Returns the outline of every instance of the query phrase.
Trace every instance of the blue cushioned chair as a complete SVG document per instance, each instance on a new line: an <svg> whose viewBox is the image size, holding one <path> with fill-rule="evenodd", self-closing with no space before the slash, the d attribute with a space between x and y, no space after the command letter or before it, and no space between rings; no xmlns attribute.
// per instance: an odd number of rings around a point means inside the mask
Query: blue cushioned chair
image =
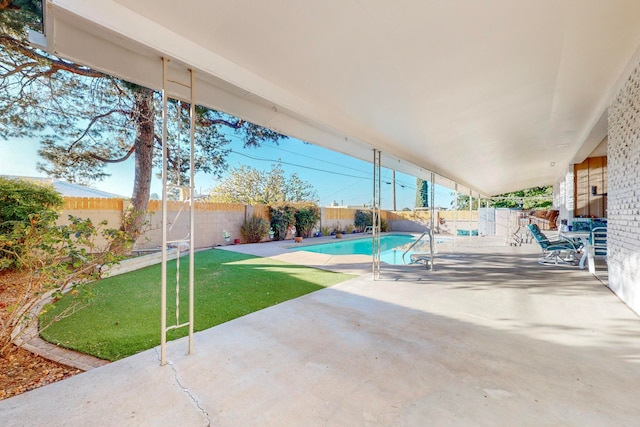
<svg viewBox="0 0 640 427"><path fill-rule="evenodd" d="M591 230L590 239L590 246L587 253L588 265L589 271L593 274L595 274L595 262L594 257L598 256L606 259L607 253L607 227L595 227Z"/></svg>
<svg viewBox="0 0 640 427"><path fill-rule="evenodd" d="M578 245L573 241L565 238L561 238L551 241L540 230L537 224L529 224L528 227L533 237L541 247L544 256L538 260L539 263L544 264L557 264L561 263L566 264L575 264L578 260L577 252L578 250Z"/></svg>

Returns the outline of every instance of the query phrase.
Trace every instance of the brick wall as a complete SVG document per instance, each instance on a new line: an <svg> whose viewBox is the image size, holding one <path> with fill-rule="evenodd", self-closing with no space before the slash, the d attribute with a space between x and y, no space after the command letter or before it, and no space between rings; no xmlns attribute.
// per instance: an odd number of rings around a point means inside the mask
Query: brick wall
<svg viewBox="0 0 640 427"><path fill-rule="evenodd" d="M640 63L631 74L611 105L609 110L608 175L608 250L609 287L636 312L640 314Z"/></svg>

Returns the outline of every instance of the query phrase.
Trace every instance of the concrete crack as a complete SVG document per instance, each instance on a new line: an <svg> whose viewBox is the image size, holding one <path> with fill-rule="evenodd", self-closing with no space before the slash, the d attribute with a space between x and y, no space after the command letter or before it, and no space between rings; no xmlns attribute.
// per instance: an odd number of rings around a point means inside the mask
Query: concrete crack
<svg viewBox="0 0 640 427"><path fill-rule="evenodd" d="M172 362L168 359L167 363L170 367L174 373L174 378L177 384L188 397L195 405L199 412L200 412L206 417L207 421L207 427L211 427L212 421L208 413L200 404L196 396L191 393L189 389L182 384L179 378L177 370ZM160 356L156 347L155 351L159 361L160 361Z"/></svg>

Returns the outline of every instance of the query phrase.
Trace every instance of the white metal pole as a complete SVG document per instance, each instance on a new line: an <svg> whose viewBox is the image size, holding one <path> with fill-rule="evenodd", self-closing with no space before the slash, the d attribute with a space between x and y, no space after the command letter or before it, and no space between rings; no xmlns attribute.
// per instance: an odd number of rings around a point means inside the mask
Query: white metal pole
<svg viewBox="0 0 640 427"><path fill-rule="evenodd" d="M457 182L453 185L455 186L454 203L454 238L453 237L454 246L458 236L457 228L458 210L458 201L459 195L458 188L458 184Z"/></svg>
<svg viewBox="0 0 640 427"><path fill-rule="evenodd" d="M429 234L430 242L430 270L433 271L434 269L434 237L435 217L434 219L435 211L435 191L434 187L435 183L435 173L431 172L431 191L430 196L431 216L430 214L431 219L430 224L431 226Z"/></svg>
<svg viewBox="0 0 640 427"><path fill-rule="evenodd" d="M472 217L473 219L472 211L473 213L472 204L473 199L472 194L472 190L469 190L469 238L470 240L472 237L472 224L473 222Z"/></svg>
<svg viewBox="0 0 640 427"><path fill-rule="evenodd" d="M393 205L393 209L394 213L397 209L396 202L396 172L394 169L392 172L392 191Z"/></svg>
<svg viewBox="0 0 640 427"><path fill-rule="evenodd" d="M163 57L163 80L162 101L163 105L162 116L162 208L162 231L161 272L161 365L166 365L166 322L167 300L166 289L167 259L167 229L168 225L167 214L167 199L168 195L167 188L167 122L168 104L166 88L167 84L168 59Z"/></svg>
<svg viewBox="0 0 640 427"><path fill-rule="evenodd" d="M190 179L189 183L190 193L190 242L189 265L189 348L188 353L192 355L194 344L194 285L195 275L194 271L195 253L195 173L194 169L195 159L195 116L194 93L194 73L192 69L189 70L191 79L190 86L191 90L190 99Z"/></svg>
<svg viewBox="0 0 640 427"><path fill-rule="evenodd" d="M377 242L377 235L378 231L377 224L377 211L376 207L377 195L376 187L377 175L377 150L373 148L373 182L372 215L372 274L375 281L376 270Z"/></svg>

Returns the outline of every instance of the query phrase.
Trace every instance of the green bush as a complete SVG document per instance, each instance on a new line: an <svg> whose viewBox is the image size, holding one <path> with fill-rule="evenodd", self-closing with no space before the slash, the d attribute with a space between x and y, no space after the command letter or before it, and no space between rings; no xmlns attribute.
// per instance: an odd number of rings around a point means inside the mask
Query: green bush
<svg viewBox="0 0 640 427"><path fill-rule="evenodd" d="M265 219L255 215L253 215L250 219L246 220L241 227L241 233L244 239L249 243L258 243L269 234L270 223Z"/></svg>
<svg viewBox="0 0 640 427"><path fill-rule="evenodd" d="M356 213L354 222L356 227L361 232L365 230L367 226L373 226L373 215L371 211L365 211L357 210ZM388 222L384 219L381 218L380 223L380 232L386 232L391 231Z"/></svg>
<svg viewBox="0 0 640 427"><path fill-rule="evenodd" d="M312 203L296 204L296 210L294 214L295 219L296 231L297 236L302 237L310 237L313 230L320 219L320 211L319 207Z"/></svg>
<svg viewBox="0 0 640 427"><path fill-rule="evenodd" d="M367 211L357 210L355 216L354 223L356 228L361 232L365 230L367 226L372 226L372 211Z"/></svg>
<svg viewBox="0 0 640 427"><path fill-rule="evenodd" d="M284 240L287 234L287 230L295 225L295 214L296 208L292 204L285 202L281 202L269 206L271 228L274 232L274 238L277 240Z"/></svg>
<svg viewBox="0 0 640 427"><path fill-rule="evenodd" d="M101 229L106 223L96 226L89 220L69 216L69 225L57 225L59 215L57 210L62 206L63 199L53 188L24 181L0 179L0 270L11 270L3 273L6 280L19 280L13 300L3 308L6 312L3 320L0 324L0 357L10 351L12 343L16 341L26 329L16 330L19 325L27 326L35 323L38 319L30 313L44 294L51 291L54 304L67 291L80 296L75 302L52 321L70 314L86 304L91 294L78 291L83 284L100 278L102 267L111 265L122 259L108 249L115 238L131 246L123 231L116 229ZM106 242L106 246L99 248L95 243L100 233ZM40 313L46 312L52 304L46 304ZM49 325L40 323L40 330Z"/></svg>
<svg viewBox="0 0 640 427"><path fill-rule="evenodd" d="M26 249L27 229L31 228L34 233L43 233L48 229L55 226L58 216L58 211L64 203L62 196L51 187L29 181L0 178L0 270L19 268Z"/></svg>

